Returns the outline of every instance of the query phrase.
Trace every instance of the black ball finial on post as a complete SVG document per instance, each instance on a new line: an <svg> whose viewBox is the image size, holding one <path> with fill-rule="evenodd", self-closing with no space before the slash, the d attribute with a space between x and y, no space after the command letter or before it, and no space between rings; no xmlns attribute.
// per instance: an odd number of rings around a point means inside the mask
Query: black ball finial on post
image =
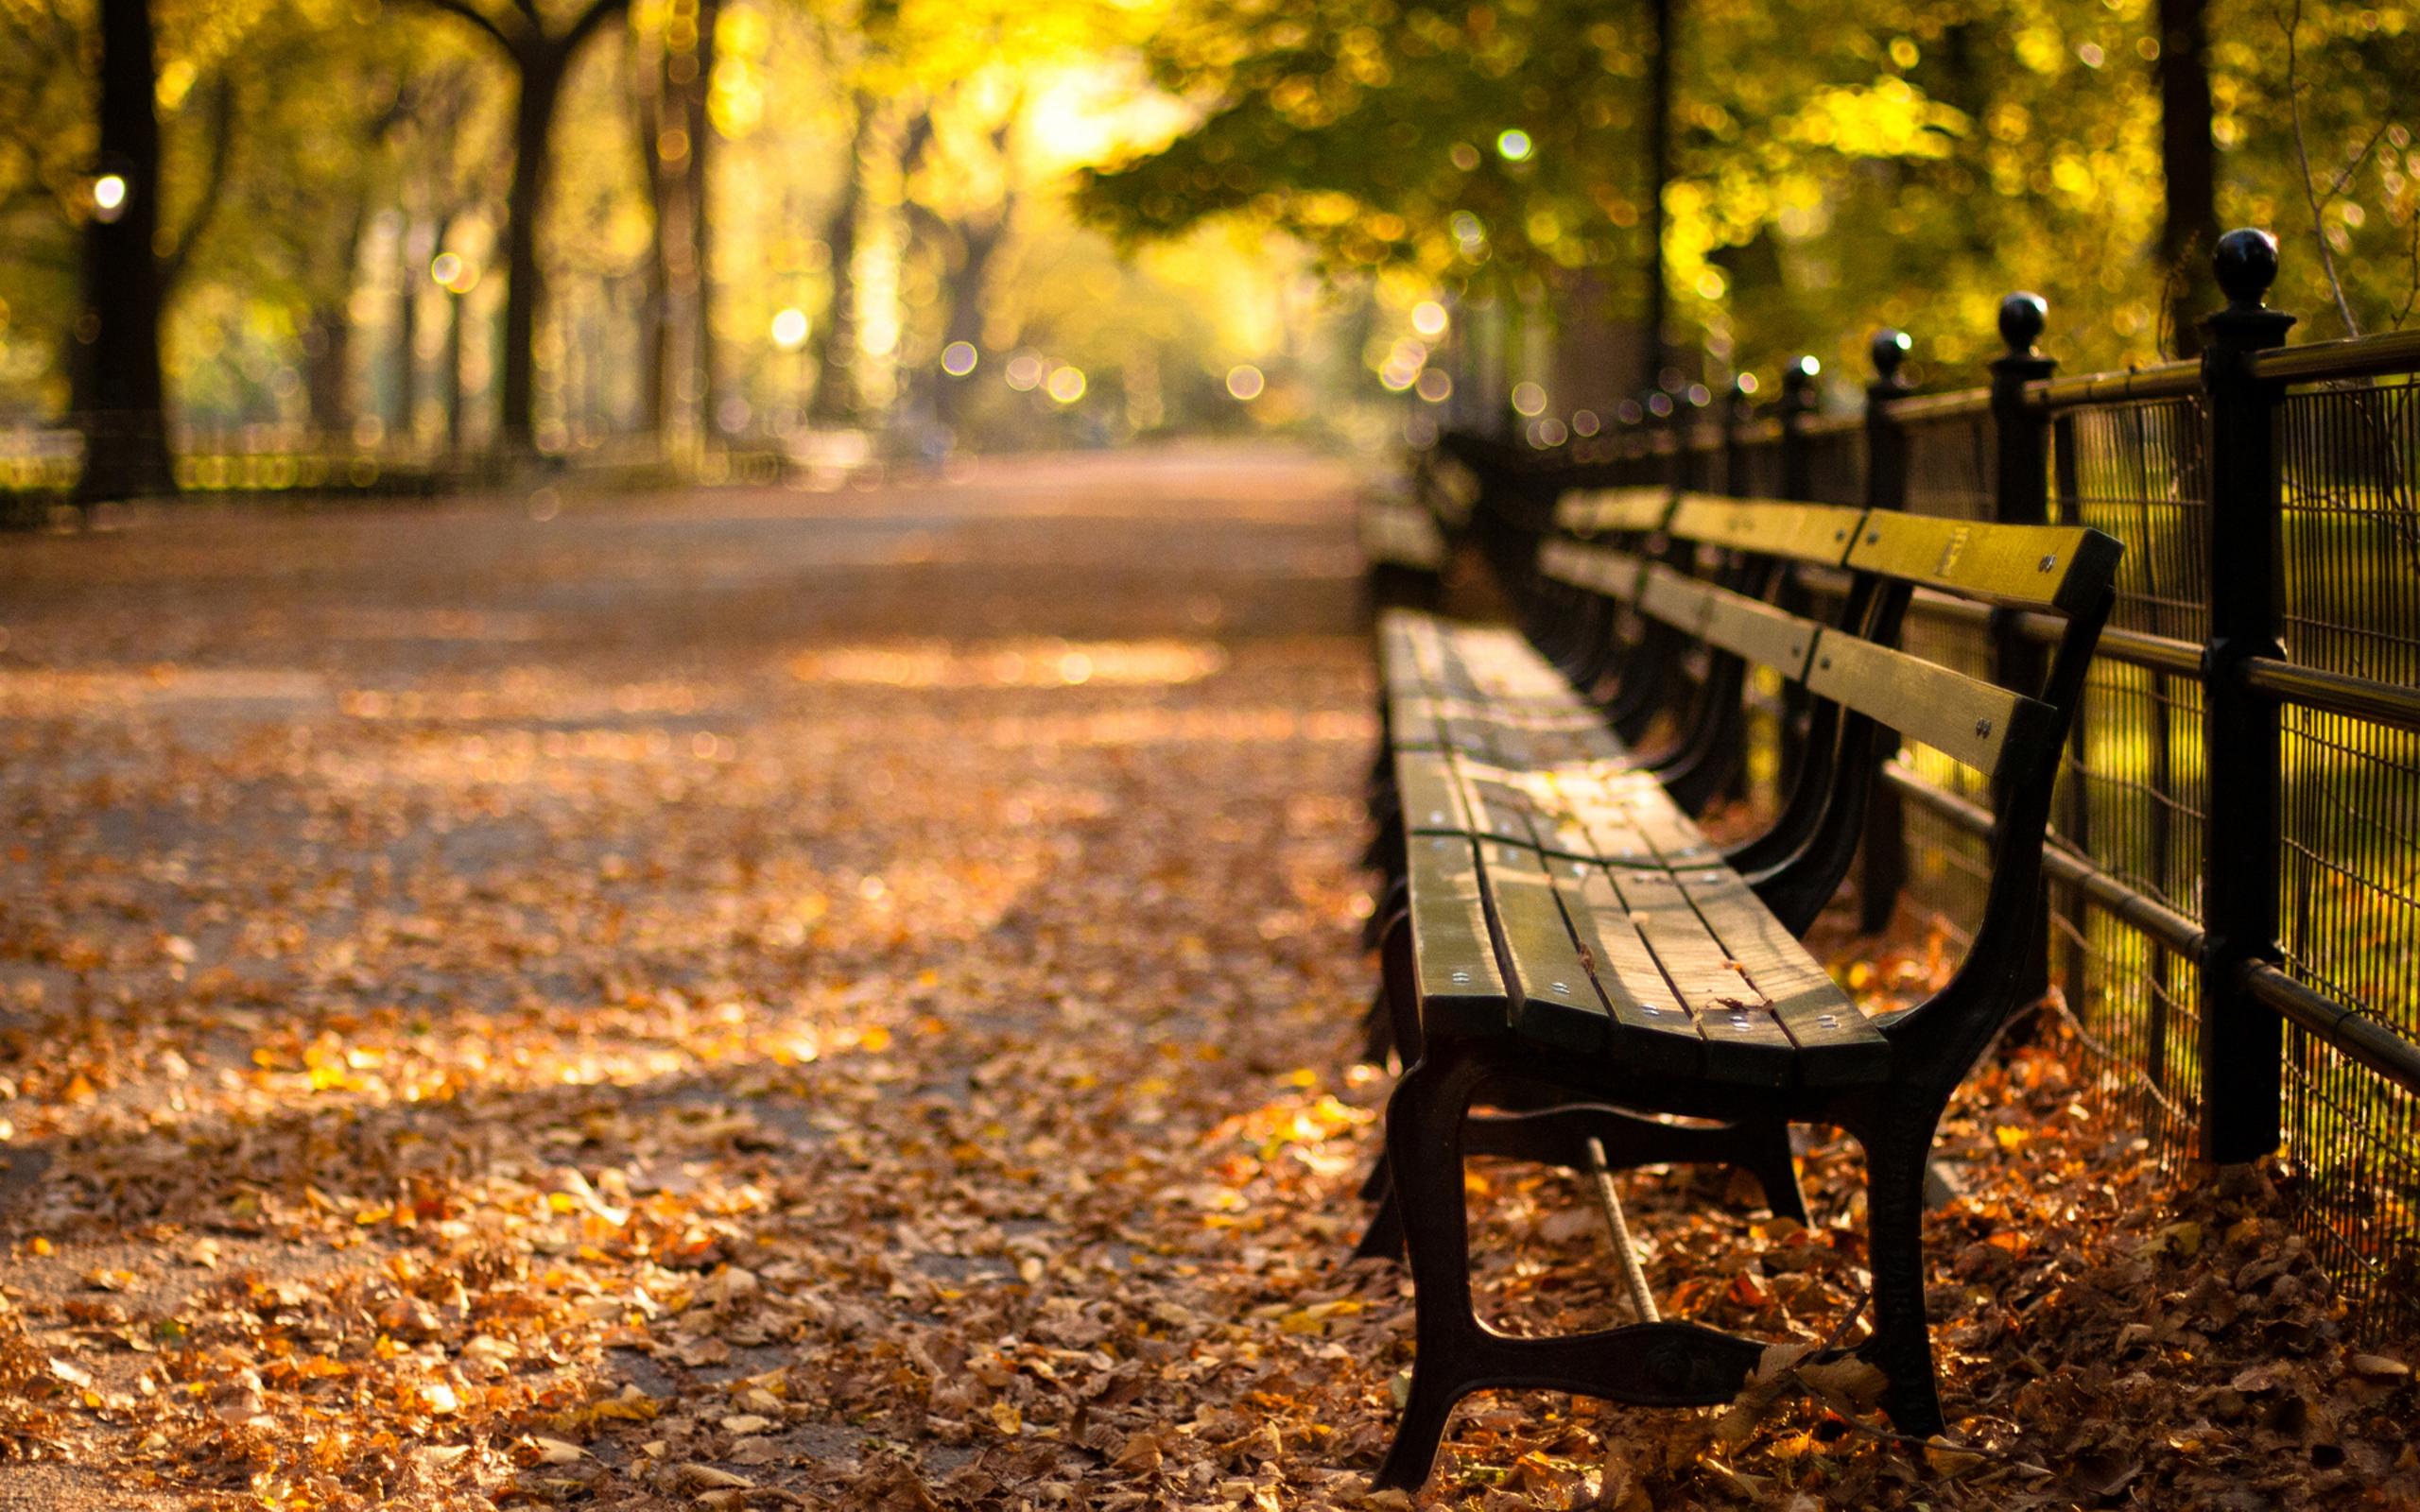
<svg viewBox="0 0 2420 1512"><path fill-rule="evenodd" d="M2010 355L2030 356L2035 354L2037 341L2047 327L2048 304L2042 297L2031 292L2020 291L2010 294L2002 301L1997 317L1998 329Z"/></svg>
<svg viewBox="0 0 2420 1512"><path fill-rule="evenodd" d="M1872 337L1869 350L1871 361L1878 378L1886 385L1894 383L1899 369L1911 350L1912 340L1904 331L1886 328L1878 331Z"/></svg>
<svg viewBox="0 0 2420 1512"><path fill-rule="evenodd" d="M2264 306L2266 294L2276 279L2279 268L2279 245L2274 235L2256 228L2240 228L2221 235L2213 251L2213 265L2217 280L2234 310L2256 310Z"/></svg>

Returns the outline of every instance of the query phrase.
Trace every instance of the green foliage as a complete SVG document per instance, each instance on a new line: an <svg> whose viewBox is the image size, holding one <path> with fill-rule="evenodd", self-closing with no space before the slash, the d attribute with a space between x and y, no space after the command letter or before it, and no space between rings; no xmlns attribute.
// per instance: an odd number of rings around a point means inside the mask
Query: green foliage
<svg viewBox="0 0 2420 1512"><path fill-rule="evenodd" d="M1716 361L1765 367L1800 349L1854 361L1876 324L1911 327L1935 369L1962 372L1994 349L1993 310L2010 288L2039 288L2053 303L2052 345L2073 369L2151 359L2173 351L2155 247L2162 214L2157 22L2153 0L1685 0L1675 7L1673 156L1661 266L1676 313ZM1087 215L1130 239L1167 235L1211 216L1238 215L1305 237L1335 269L1403 266L1451 289L1540 295L1563 269L1615 268L1615 316L1642 310L1649 9L1532 0L1456 9L1364 0L1238 7L1198 0L1152 48L1156 77L1195 107L1196 120L1163 146L1087 176L1079 198ZM2317 247L2334 249L2348 308L2364 330L2405 315L2416 275L2411 102L2420 76L2419 15L2407 6L2220 4L2210 18L2222 217L2273 225L2289 245L2278 302L2315 317L2334 303ZM2321 220L2314 231L2294 136L2297 103ZM1517 162L1495 148L1504 130L1524 132L1531 150ZM2300 39L2289 81L2288 27Z"/></svg>

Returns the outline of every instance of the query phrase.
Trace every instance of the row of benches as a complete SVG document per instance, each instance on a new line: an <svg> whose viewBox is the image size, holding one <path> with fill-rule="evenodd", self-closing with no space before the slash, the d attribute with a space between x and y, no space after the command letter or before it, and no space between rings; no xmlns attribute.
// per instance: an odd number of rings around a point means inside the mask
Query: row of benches
<svg viewBox="0 0 2420 1512"><path fill-rule="evenodd" d="M1919 1218L1932 1133L1956 1085L2026 995L2052 782L2086 664L2109 608L2118 543L2091 529L1983 524L1834 507L1646 490L1555 490L1551 528L1495 549L1497 575L1530 633L1449 620L1426 608L1385 609L1378 631L1384 733L1371 797L1388 900L1373 922L1383 971L1369 1048L1400 1058L1363 1253L1408 1253L1416 1289L1417 1351L1409 1401L1377 1480L1406 1489L1425 1482L1454 1403L1480 1387L1533 1387L1663 1406L1731 1400L1758 1361L1764 1342L1660 1318L1638 1282L1639 1323L1561 1339L1513 1338L1485 1327L1471 1307L1462 1160L1479 1153L1599 1171L1665 1163L1724 1162L1754 1175L1775 1212L1805 1218L1788 1143L1790 1124L1834 1125L1857 1138L1866 1156L1872 1333L1854 1350L1886 1377L1881 1402L1900 1431L1926 1435L1942 1427L1926 1314ZM1927 1001L1869 1018L1800 942L1850 870L1881 764L1905 739L1927 746L1979 772L1995 791L1989 903L1962 968ZM1919 591L2065 620L2039 686L2006 687L1897 648L1900 622ZM1717 847L1692 816L1732 783L1753 667L1771 668L1790 689L1794 756L1778 812L1745 842Z"/></svg>

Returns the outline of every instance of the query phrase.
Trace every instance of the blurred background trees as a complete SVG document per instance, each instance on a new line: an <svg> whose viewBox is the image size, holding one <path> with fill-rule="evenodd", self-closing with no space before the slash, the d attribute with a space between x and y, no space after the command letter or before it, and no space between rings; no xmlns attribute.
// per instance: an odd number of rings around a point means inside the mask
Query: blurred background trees
<svg viewBox="0 0 2420 1512"><path fill-rule="evenodd" d="M384 457L643 455L703 472L730 446L933 458L955 448L1097 443L1169 431L1280 428L1374 438L1447 385L1439 349L1478 338L1564 408L1762 368L1811 350L1847 385L1874 325L1908 327L1934 375L1963 379L1992 348L1992 310L2012 286L2050 298L2055 350L2071 370L2187 353L2213 226L2260 222L2301 247L2275 299L2321 336L2401 323L2420 282L2415 8L2329 0L1511 0L1441 7L1351 0L0 0L0 426L83 427L97 497L164 489L170 443L268 436Z"/></svg>

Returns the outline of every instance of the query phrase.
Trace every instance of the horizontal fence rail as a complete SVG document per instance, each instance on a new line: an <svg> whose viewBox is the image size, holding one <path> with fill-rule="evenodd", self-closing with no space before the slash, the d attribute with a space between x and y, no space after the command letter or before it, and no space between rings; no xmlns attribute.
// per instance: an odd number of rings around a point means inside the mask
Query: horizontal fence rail
<svg viewBox="0 0 2420 1512"><path fill-rule="evenodd" d="M2062 376L2036 348L2046 311L2031 296L2011 296L1988 387L1910 395L1895 377L1908 338L1883 332L1861 415L1815 415L1810 362L1787 369L1777 403L1749 414L1744 386L1728 403L1635 404L1584 445L1528 448L1530 469L1586 461L1592 483L1811 500L1984 521L2090 524L2125 541L2117 609L2100 644L2062 773L2048 862L2039 984L2057 987L2083 1046L2102 1062L2099 1092L2137 1122L2163 1160L2237 1162L2280 1151L2301 1227L2364 1332L2420 1324L2420 331L2290 347L2290 318L2264 307L2277 264L2273 239L2241 231L2221 240L2218 265L2228 305L2204 323L2204 356L2105 375ZM1964 767L1913 747L1887 763L1860 867L1863 922L1879 929L1902 897L1964 939L1981 915L1992 795ZM2008 678L2037 670L2061 621L1918 594L1902 634L1930 658ZM1769 796L1792 757L1790 711L1774 684L1754 700L1746 766ZM1808 569L1790 590L1811 603L1843 592L1841 576ZM1543 528L1534 486L1520 507L1523 530ZM1498 509L1516 485L1498 480L1482 506ZM1525 449L1496 443L1515 473Z"/></svg>

